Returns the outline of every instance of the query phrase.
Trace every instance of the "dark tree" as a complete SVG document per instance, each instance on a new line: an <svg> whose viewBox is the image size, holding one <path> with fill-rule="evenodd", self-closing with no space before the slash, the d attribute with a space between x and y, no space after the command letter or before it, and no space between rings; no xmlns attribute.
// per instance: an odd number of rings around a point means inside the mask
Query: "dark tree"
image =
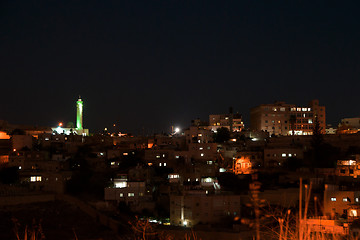
<svg viewBox="0 0 360 240"><path fill-rule="evenodd" d="M315 116L314 123L312 139L311 143L310 158L311 162L310 163L310 167L325 168L330 168L334 167L337 159L341 158L341 153L339 149L330 145L330 144L325 143L324 140L322 132L322 128L320 126L317 116Z"/></svg>
<svg viewBox="0 0 360 240"><path fill-rule="evenodd" d="M230 132L228 128L222 127L217 129L217 133L214 134L214 141L217 143L222 143L227 142L230 138Z"/></svg>
<svg viewBox="0 0 360 240"><path fill-rule="evenodd" d="M296 115L292 114L294 115L290 115L290 117L289 121L292 132L292 135L295 135L295 127L296 119Z"/></svg>
<svg viewBox="0 0 360 240"><path fill-rule="evenodd" d="M312 137L312 141L311 143L314 150L318 150L321 145L322 145L324 141L323 140L322 129L318 120L317 116L316 114L314 121L313 133Z"/></svg>
<svg viewBox="0 0 360 240"><path fill-rule="evenodd" d="M4 183L5 184L12 184L18 182L19 178L18 169L18 167L10 167L8 168L4 168L0 170L0 182Z"/></svg>

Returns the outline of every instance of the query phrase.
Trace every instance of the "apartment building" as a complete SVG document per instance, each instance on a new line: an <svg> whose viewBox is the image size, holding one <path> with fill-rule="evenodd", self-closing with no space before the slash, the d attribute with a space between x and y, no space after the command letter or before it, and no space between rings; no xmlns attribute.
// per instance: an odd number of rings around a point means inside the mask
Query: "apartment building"
<svg viewBox="0 0 360 240"><path fill-rule="evenodd" d="M206 194L206 190L195 190L191 191L187 191L184 195L170 195L170 221L171 225L192 227L193 226L200 223L206 224L213 223L217 223L223 221L225 217L233 218L236 216L240 216L241 205L240 202L240 195L216 195Z"/></svg>
<svg viewBox="0 0 360 240"><path fill-rule="evenodd" d="M244 126L244 124L242 120L242 115L240 114L236 114L231 113L227 114L223 114L209 115L209 129L213 131L215 131L219 128L224 127L228 128L231 132L239 132L243 130Z"/></svg>
<svg viewBox="0 0 360 240"><path fill-rule="evenodd" d="M319 100L312 100L307 107L300 107L293 104L288 104L284 102L276 102L273 104L265 104L252 108L250 114L250 129L257 131L265 131L275 135L311 135L316 116L318 120L323 133L325 133L326 127L326 115L324 106L319 106Z"/></svg>

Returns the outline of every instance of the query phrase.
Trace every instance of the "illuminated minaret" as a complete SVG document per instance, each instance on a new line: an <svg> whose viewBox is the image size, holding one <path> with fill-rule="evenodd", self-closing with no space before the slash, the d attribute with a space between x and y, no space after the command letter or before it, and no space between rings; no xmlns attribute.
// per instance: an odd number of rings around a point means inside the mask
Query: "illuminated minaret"
<svg viewBox="0 0 360 240"><path fill-rule="evenodd" d="M82 130L83 128L83 100L82 102L80 95L79 98L77 101L77 111L76 128L78 130Z"/></svg>

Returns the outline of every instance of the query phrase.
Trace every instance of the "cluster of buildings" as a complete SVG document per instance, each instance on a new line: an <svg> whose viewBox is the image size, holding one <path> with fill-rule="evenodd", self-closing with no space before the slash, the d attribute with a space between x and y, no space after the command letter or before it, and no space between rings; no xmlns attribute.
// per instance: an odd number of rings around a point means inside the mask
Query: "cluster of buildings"
<svg viewBox="0 0 360 240"><path fill-rule="evenodd" d="M248 184L254 184L253 175L259 175L259 199L271 205L287 207L299 207L299 178L314 190L311 207L317 207L317 212L305 223L315 229L320 229L318 220L329 221L337 226L349 226L360 217L360 193L358 189L360 172L360 135L355 129L360 129L360 121L355 119L343 119L339 127L341 134L327 134L325 106L319 106L319 101L313 99L306 108L280 102L261 105L251 109L251 118L250 129L245 128L241 115L230 110L228 114L209 115L209 121L194 120L188 128L183 131L168 135L140 136L135 137L104 134L89 135L88 130L83 128L82 111L82 99L77 100L77 117L76 126L49 128L35 128L11 125L0 121L0 167L5 168L16 168L19 175L19 183L31 190L61 193L66 193L68 185L81 167L79 162L79 158L87 163L91 171L108 177L108 182L104 190L104 201L115 206L122 204L134 212L168 218L168 223L174 226L216 225L226 222L239 223L241 219L254 217L248 209L254 201L252 191ZM293 161L308 163L311 156L313 128L315 124L319 124L325 143L339 150L339 157L334 168L312 168L304 164L294 169L289 167ZM229 139L222 142L216 142L214 136L220 132L219 128L229 129ZM272 176L263 182L261 176ZM7 193L3 190L0 195Z"/></svg>

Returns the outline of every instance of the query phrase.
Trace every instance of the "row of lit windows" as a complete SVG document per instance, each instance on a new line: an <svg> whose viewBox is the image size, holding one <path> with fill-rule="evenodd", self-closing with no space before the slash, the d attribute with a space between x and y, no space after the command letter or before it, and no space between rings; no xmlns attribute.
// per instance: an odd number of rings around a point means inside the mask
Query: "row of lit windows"
<svg viewBox="0 0 360 240"><path fill-rule="evenodd" d="M351 202L351 199L349 197L345 197L341 200L344 202ZM337 198L335 197L331 197L330 200L333 201L337 201ZM359 202L359 198L357 196L355 199L355 202Z"/></svg>
<svg viewBox="0 0 360 240"><path fill-rule="evenodd" d="M290 153L286 154L288 153L283 153L282 152L281 157L285 158L286 157L295 157L298 155L296 153L292 153L294 154ZM278 156L275 152L273 155L273 157L277 157ZM267 157L270 157L270 154L267 154Z"/></svg>
<svg viewBox="0 0 360 240"><path fill-rule="evenodd" d="M31 176L30 178L30 182L41 182L42 181L42 177L40 176Z"/></svg>
<svg viewBox="0 0 360 240"><path fill-rule="evenodd" d="M134 197L135 195L135 193L128 193L127 196L130 197ZM124 197L124 193L120 193L119 195L120 197ZM144 193L139 193L139 196L144 196Z"/></svg>
<svg viewBox="0 0 360 240"><path fill-rule="evenodd" d="M291 108L287 108L288 111L306 112L310 112L311 110L311 108L299 108L301 107L295 108L297 107L293 107ZM286 111L286 108L284 107L272 107L272 111L282 111L282 112ZM265 107L264 110L270 110L270 108L269 107Z"/></svg>

